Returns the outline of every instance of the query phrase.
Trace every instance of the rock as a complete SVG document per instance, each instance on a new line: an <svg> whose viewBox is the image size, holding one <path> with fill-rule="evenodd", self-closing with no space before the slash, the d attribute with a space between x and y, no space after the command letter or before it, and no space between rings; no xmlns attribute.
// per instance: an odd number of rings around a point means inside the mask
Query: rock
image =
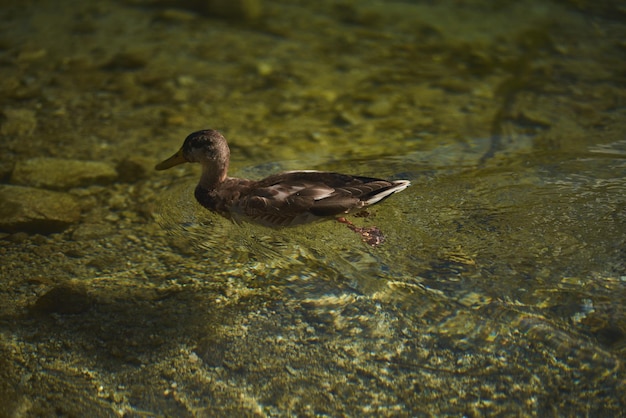
<svg viewBox="0 0 626 418"><path fill-rule="evenodd" d="M78 314L87 311L93 302L84 289L78 286L74 286L70 283L66 283L53 288L49 291L37 299L37 300L30 308L32 312L47 314L55 313L60 314Z"/></svg>
<svg viewBox="0 0 626 418"><path fill-rule="evenodd" d="M81 213L80 207L76 199L69 194L25 187L6 185L0 185L0 230L10 232L52 233L62 231L70 225L79 221Z"/></svg>
<svg viewBox="0 0 626 418"><path fill-rule="evenodd" d="M14 168L14 163L11 161L0 161L0 182L5 182L9 179Z"/></svg>
<svg viewBox="0 0 626 418"><path fill-rule="evenodd" d="M72 238L76 241L85 241L98 239L113 235L113 229L110 225L101 223L89 223L80 225L72 232Z"/></svg>
<svg viewBox="0 0 626 418"><path fill-rule="evenodd" d="M127 51L118 53L102 66L102 69L112 71L135 71L144 68L148 62L148 57L144 53L137 51Z"/></svg>
<svg viewBox="0 0 626 418"><path fill-rule="evenodd" d="M252 21L258 19L262 13L262 9L261 0L206 0L201 1L198 8L209 15L214 16L232 19L237 19L247 21Z"/></svg>
<svg viewBox="0 0 626 418"><path fill-rule="evenodd" d="M381 117L390 115L393 111L393 103L384 97L383 99L378 99L368 105L365 109L365 113L369 116L377 117Z"/></svg>
<svg viewBox="0 0 626 418"><path fill-rule="evenodd" d="M185 23L193 21L199 17L194 13L190 12L171 8L173 9L166 9L156 14L156 19L158 20L168 22Z"/></svg>
<svg viewBox="0 0 626 418"><path fill-rule="evenodd" d="M3 120L0 131L3 135L20 136L29 135L33 133L37 125L37 120L35 112L27 109L4 109L2 113Z"/></svg>
<svg viewBox="0 0 626 418"><path fill-rule="evenodd" d="M37 61L44 59L47 55L47 51L44 49L24 49L19 52L16 58L17 62L21 63Z"/></svg>
<svg viewBox="0 0 626 418"><path fill-rule="evenodd" d="M17 77L11 76L0 78L0 94L7 99L10 98L20 100L30 99L38 97L41 97L41 90L40 81L36 80L23 83L23 80ZM3 117L7 118L6 113ZM27 111L33 114L32 111Z"/></svg>
<svg viewBox="0 0 626 418"><path fill-rule="evenodd" d="M119 181L124 182L132 183L145 178L154 170L154 159L140 156L130 156L117 163L116 170L119 175Z"/></svg>
<svg viewBox="0 0 626 418"><path fill-rule="evenodd" d="M118 176L117 172L113 166L105 162L86 161L51 158L35 158L23 161L18 161L15 166L11 179L12 183L20 185L60 190L66 190L75 187L81 187L96 184L104 185L109 184L116 180Z"/></svg>

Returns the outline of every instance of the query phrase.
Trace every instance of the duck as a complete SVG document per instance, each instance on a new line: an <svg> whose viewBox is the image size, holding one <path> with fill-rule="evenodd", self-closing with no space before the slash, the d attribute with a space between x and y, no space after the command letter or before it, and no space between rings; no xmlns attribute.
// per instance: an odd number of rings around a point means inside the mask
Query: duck
<svg viewBox="0 0 626 418"><path fill-rule="evenodd" d="M202 167L202 172L194 193L197 202L208 210L216 213L236 223L247 222L272 227L288 227L333 218L349 225L354 225L345 219L344 214L362 211L367 207L381 202L394 194L404 190L411 185L409 180L390 180L331 172L308 170L281 172L259 180L229 177L230 149L224 136L216 130L208 129L191 133L186 138L181 148L172 156L156 165L155 170L165 170L183 163L199 163ZM372 229L365 234L374 235Z"/></svg>

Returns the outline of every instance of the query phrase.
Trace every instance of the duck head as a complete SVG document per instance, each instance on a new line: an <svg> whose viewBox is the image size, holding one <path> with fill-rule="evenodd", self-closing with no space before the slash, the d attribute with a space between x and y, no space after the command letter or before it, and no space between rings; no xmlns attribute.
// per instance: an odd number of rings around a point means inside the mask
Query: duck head
<svg viewBox="0 0 626 418"><path fill-rule="evenodd" d="M227 168L230 156L230 151L226 140L221 133L215 130L201 130L188 135L179 151L169 158L158 164L155 168L158 170L164 170L183 163L190 162L194 162L206 165L216 166L222 169Z"/></svg>

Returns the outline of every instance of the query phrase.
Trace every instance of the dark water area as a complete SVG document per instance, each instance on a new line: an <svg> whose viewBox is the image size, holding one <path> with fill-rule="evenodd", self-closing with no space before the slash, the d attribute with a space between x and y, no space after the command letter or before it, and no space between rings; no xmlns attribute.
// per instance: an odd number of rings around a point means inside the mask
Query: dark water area
<svg viewBox="0 0 626 418"><path fill-rule="evenodd" d="M626 409L624 357L626 350L626 41L626 9L617 2L555 1L490 2L478 1L204 1L123 0L88 2L6 2L0 11L0 416L545 416L621 416ZM257 178L285 170L313 169L412 181L412 186L349 220L357 227L379 227L386 240L371 248L342 223L330 221L282 229L233 223L201 207L193 198L200 167L187 165L160 172L153 167L178 149L189 132L210 128L220 130L230 142L232 175Z"/></svg>

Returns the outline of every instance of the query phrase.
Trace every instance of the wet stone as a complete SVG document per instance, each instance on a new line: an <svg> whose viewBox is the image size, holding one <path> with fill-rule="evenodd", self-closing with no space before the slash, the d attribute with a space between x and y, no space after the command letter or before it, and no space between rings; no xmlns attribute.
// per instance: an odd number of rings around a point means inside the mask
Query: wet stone
<svg viewBox="0 0 626 418"><path fill-rule="evenodd" d="M142 69L147 65L148 59L143 53L137 51L125 52L121 52L115 55L106 63L102 67L103 69L111 71L132 71Z"/></svg>
<svg viewBox="0 0 626 418"><path fill-rule="evenodd" d="M32 134L37 126L37 120L35 112L27 109L4 109L2 112L2 123L0 127L0 134L12 136L23 136Z"/></svg>
<svg viewBox="0 0 626 418"><path fill-rule="evenodd" d="M368 116L379 117L386 116L390 115L393 111L393 104L390 100L386 99L378 99L373 102L366 107L364 111Z"/></svg>
<svg viewBox="0 0 626 418"><path fill-rule="evenodd" d="M25 186L38 187L60 190L66 190L75 187L81 187L96 184L104 185L109 184L116 180L118 176L117 172L113 166L104 162L86 161L52 158L34 158L23 161L18 161L15 166L11 179L12 183Z"/></svg>
<svg viewBox="0 0 626 418"><path fill-rule="evenodd" d="M18 52L17 61L21 63L37 61L44 59L47 55L47 51L44 49L30 49L26 48Z"/></svg>
<svg viewBox="0 0 626 418"><path fill-rule="evenodd" d="M131 183L148 177L148 173L152 173L154 166L154 159L138 156L130 156L119 162L115 169L119 175L119 181Z"/></svg>
<svg viewBox="0 0 626 418"><path fill-rule="evenodd" d="M74 197L69 194L19 186L0 185L0 230L10 232L52 233L61 231L79 221L81 212L79 204Z"/></svg>
<svg viewBox="0 0 626 418"><path fill-rule="evenodd" d="M62 284L52 289L38 298L36 302L31 307L31 311L39 313L44 313L48 314L52 313L63 314L76 314L84 312L90 307L91 301L85 290L77 286L73 286L69 284Z"/></svg>
<svg viewBox="0 0 626 418"><path fill-rule="evenodd" d="M262 15L262 4L261 0L205 0L198 3L198 8L205 13L212 16L248 21L256 20Z"/></svg>
<svg viewBox="0 0 626 418"><path fill-rule="evenodd" d="M72 238L77 241L83 241L99 239L105 237L113 235L113 229L110 225L106 224L96 223L89 223L87 224L83 224L79 226L74 230L72 234Z"/></svg>
<svg viewBox="0 0 626 418"><path fill-rule="evenodd" d="M14 168L14 166L13 162L5 161L0 161L0 181L3 182L8 180L9 179Z"/></svg>
<svg viewBox="0 0 626 418"><path fill-rule="evenodd" d="M191 12L181 10L177 9L167 9L160 12L156 15L157 20L168 22L184 23L193 21L193 20L197 19L197 15Z"/></svg>

